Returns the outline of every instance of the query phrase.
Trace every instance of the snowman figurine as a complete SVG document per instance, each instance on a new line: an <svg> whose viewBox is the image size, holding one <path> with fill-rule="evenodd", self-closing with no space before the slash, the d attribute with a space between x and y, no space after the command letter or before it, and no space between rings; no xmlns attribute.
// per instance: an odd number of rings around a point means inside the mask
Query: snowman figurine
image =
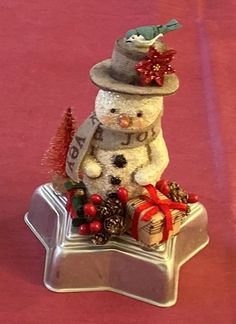
<svg viewBox="0 0 236 324"><path fill-rule="evenodd" d="M143 186L149 184L155 184L160 178L169 162L167 149L161 127L161 118L163 114L163 97L175 92L178 87L178 79L175 73L165 74L162 86L152 84L144 86L140 85L140 76L135 68L139 62L145 58L147 53L127 42L122 38L117 40L113 51L112 58L97 64L91 69L90 74L91 79L100 89L95 101L95 111L79 129L75 135L70 147L67 160L67 174L73 181L78 181L78 173L83 173L83 180L90 194L98 194L104 197L110 193L116 192L119 187L125 187L128 191L130 198L137 197L143 192ZM160 52L166 52L167 46L158 39L155 44L155 48Z"/></svg>
<svg viewBox="0 0 236 324"><path fill-rule="evenodd" d="M98 193L103 196L111 192L116 191L119 186L125 187L129 193L129 197L133 197L141 194L142 186L150 183L154 184L160 178L168 163L168 155L166 146L163 137L160 122L163 111L163 97L159 96L147 96L124 94L109 91L99 90L95 104L95 110L96 116L101 124L94 136L95 140L92 140L91 145L81 165L81 169L84 174L83 180L88 189L91 194Z"/></svg>

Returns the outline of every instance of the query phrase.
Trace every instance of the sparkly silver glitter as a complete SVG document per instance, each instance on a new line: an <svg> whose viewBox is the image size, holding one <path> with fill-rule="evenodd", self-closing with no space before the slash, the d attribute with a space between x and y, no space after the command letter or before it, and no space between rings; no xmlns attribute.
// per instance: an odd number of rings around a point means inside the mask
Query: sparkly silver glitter
<svg viewBox="0 0 236 324"><path fill-rule="evenodd" d="M117 129L121 128L118 121L120 115L126 115L131 118L132 122L128 129L136 130L147 127L155 121L162 111L163 107L163 97L157 96L152 96L132 95L108 91L100 90L96 98L95 105L95 109L98 119L105 125L112 128ZM138 113L142 113L141 117L136 116Z"/></svg>

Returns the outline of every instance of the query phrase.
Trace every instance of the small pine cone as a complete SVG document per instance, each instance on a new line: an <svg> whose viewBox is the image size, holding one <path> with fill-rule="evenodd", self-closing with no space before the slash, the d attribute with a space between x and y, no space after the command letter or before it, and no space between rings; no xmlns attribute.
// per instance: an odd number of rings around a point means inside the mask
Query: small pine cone
<svg viewBox="0 0 236 324"><path fill-rule="evenodd" d="M94 243L96 245L101 245L106 244L109 239L109 234L107 233L102 232L95 234L95 235L92 239L92 243Z"/></svg>
<svg viewBox="0 0 236 324"><path fill-rule="evenodd" d="M180 185L174 182L169 182L168 185L169 185L170 193L168 195L168 199L169 197L172 201L177 202L187 203L188 198L188 194L179 186Z"/></svg>
<svg viewBox="0 0 236 324"><path fill-rule="evenodd" d="M112 234L118 235L122 234L125 230L124 222L124 218L121 216L111 216L113 217L106 218L104 221L104 229L107 233Z"/></svg>
<svg viewBox="0 0 236 324"><path fill-rule="evenodd" d="M117 216L123 216L124 214L124 208L121 202L117 199L107 198L107 199L103 201L100 205L97 206L97 214L98 218L103 220L104 219L108 217Z"/></svg>

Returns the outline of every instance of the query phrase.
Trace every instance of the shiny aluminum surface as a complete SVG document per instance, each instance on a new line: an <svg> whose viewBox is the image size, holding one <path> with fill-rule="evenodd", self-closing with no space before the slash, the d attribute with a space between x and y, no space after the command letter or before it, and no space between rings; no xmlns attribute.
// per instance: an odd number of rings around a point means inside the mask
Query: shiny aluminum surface
<svg viewBox="0 0 236 324"><path fill-rule="evenodd" d="M114 237L106 244L102 246L96 246L90 242L90 237L77 234L78 229L71 226L71 220L65 209L66 201L64 197L55 193L50 184L46 184L39 187L33 194L29 211L25 216L25 221L46 249L46 256L44 276L44 283L47 288L56 292L74 292L106 290L115 292L159 306L166 307L175 304L177 297L179 270L182 265L208 244L207 224L207 212L202 204L197 203L192 206L192 213L182 222L180 233L167 242L153 249L143 246L129 236Z"/></svg>

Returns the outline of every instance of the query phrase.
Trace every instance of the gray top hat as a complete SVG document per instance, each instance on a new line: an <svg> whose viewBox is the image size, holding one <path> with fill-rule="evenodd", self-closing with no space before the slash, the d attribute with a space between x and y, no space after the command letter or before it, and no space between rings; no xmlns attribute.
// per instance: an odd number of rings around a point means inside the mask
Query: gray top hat
<svg viewBox="0 0 236 324"><path fill-rule="evenodd" d="M142 49L138 48L127 42L122 38L121 38L116 41L112 56L112 58L103 61L93 66L90 72L90 77L93 83L103 90L113 91L130 94L151 95L163 96L173 94L179 88L179 81L176 74L166 74L164 78L164 82L162 86L153 85L145 86L139 86L139 80L140 78L138 73L135 69L135 65L146 56L147 52ZM166 50L166 45L160 41L156 41L155 46L160 52Z"/></svg>

